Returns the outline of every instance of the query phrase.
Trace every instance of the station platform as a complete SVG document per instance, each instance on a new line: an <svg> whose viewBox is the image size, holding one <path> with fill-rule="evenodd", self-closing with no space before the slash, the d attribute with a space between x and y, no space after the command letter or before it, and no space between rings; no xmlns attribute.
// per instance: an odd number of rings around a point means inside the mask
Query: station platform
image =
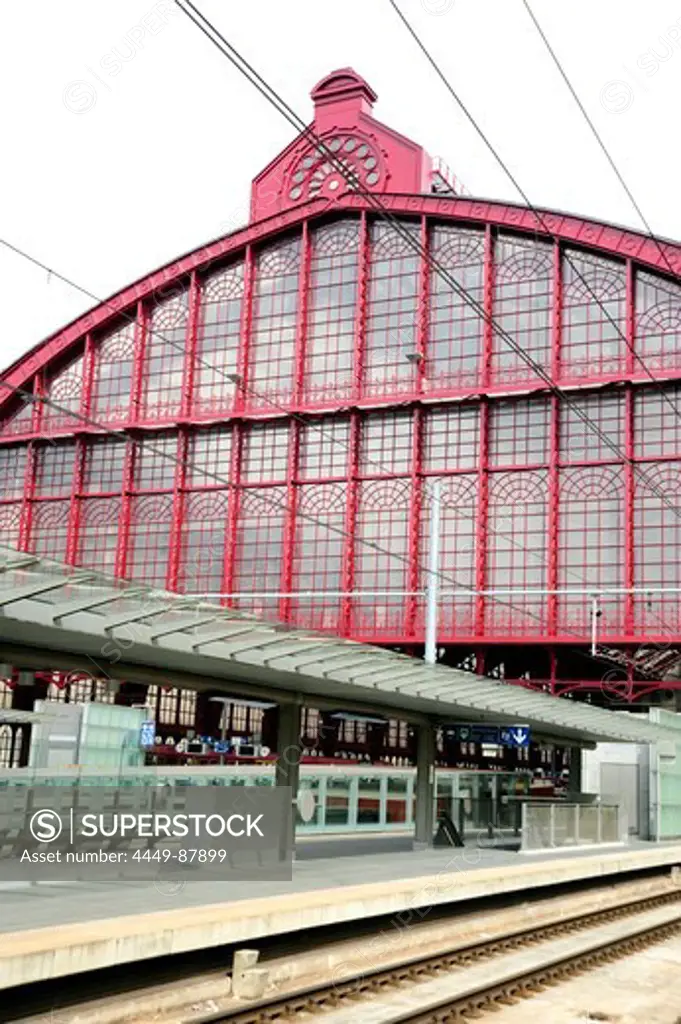
<svg viewBox="0 0 681 1024"><path fill-rule="evenodd" d="M238 943L252 945L261 940L319 927L393 915L399 927L426 918L427 908L474 899L650 868L681 865L681 843L630 843L624 847L552 852L529 857L501 849L468 848L370 853L340 857L322 848L319 855L294 861L292 882L252 883L189 883L180 891L166 894L145 883L73 883L25 885L0 884L0 990L142 960Z"/></svg>

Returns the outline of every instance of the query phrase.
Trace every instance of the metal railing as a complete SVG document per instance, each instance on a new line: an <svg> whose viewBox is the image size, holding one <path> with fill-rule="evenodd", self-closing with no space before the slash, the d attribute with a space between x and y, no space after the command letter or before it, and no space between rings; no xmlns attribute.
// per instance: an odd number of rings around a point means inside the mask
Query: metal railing
<svg viewBox="0 0 681 1024"><path fill-rule="evenodd" d="M628 837L626 818L623 808L618 805L607 804L559 803L538 803L527 802L522 805L521 826L521 852L550 849L625 843Z"/></svg>

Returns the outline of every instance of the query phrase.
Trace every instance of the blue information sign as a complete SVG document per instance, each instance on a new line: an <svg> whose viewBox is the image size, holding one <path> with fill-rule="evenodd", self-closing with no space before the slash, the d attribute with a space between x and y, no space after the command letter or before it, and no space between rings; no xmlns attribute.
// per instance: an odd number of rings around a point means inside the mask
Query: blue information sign
<svg viewBox="0 0 681 1024"><path fill-rule="evenodd" d="M476 724L457 725L448 729L447 732L460 742L467 742L479 744L524 748L530 746L530 728L525 725L503 726L494 726L474 723Z"/></svg>
<svg viewBox="0 0 681 1024"><path fill-rule="evenodd" d="M501 743L506 746L518 748L525 748L530 746L530 726L522 725L501 728Z"/></svg>
<svg viewBox="0 0 681 1024"><path fill-rule="evenodd" d="M147 720L142 723L140 731L140 744L144 749L155 746L156 728L155 720Z"/></svg>

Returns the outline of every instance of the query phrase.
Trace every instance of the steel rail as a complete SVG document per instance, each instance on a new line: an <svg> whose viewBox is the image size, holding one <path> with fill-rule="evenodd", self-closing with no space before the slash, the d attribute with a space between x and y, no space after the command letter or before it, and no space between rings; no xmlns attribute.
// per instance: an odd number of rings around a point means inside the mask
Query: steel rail
<svg viewBox="0 0 681 1024"><path fill-rule="evenodd" d="M271 1024L328 1012L346 1006L359 1019L361 999L376 996L402 986L431 980L448 972L533 946L681 901L681 890L675 889L641 899L635 897L608 909L587 913L576 913L574 917L533 929L522 928L503 937L430 956L410 958L397 966L376 969L333 983L323 983L279 997L222 1011L200 1019L192 1024ZM620 944L636 949L638 942L656 941L681 929L681 906L678 920L626 937L599 950L566 959L565 965L554 965L496 986L493 981L488 989L478 991L461 1005L445 1000L445 1006L439 1005L421 1013L395 1017L394 1023L432 1024L467 1020L480 1008L492 1009L539 991L539 987L555 976L556 981L584 969L580 962L604 962ZM540 982L539 975L547 979Z"/></svg>

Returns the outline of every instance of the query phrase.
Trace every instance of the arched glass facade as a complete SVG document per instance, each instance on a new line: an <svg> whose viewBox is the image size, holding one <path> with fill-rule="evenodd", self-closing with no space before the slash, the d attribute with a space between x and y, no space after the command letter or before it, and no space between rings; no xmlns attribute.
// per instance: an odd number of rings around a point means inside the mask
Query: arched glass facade
<svg viewBox="0 0 681 1024"><path fill-rule="evenodd" d="M438 637L459 658L525 643L537 664L501 670L507 676L554 674L561 645L584 645L591 638L593 593L599 594L599 639L619 647L678 636L681 580L681 421L676 410L681 393L681 288L630 257L454 216L410 214L405 200L399 228L360 210L306 218L265 242L246 244L155 288L29 375L24 386L58 405L8 401L0 427L0 539L9 545L181 592L223 594L225 602L299 625L416 650L423 641L429 514L434 480L442 485L442 591ZM455 291L437 267L459 282L486 315ZM542 371L562 386L570 400L551 394ZM127 440L87 424L87 419L129 434ZM534 366L509 347L504 331L529 355ZM665 383L653 385L634 353Z"/></svg>

